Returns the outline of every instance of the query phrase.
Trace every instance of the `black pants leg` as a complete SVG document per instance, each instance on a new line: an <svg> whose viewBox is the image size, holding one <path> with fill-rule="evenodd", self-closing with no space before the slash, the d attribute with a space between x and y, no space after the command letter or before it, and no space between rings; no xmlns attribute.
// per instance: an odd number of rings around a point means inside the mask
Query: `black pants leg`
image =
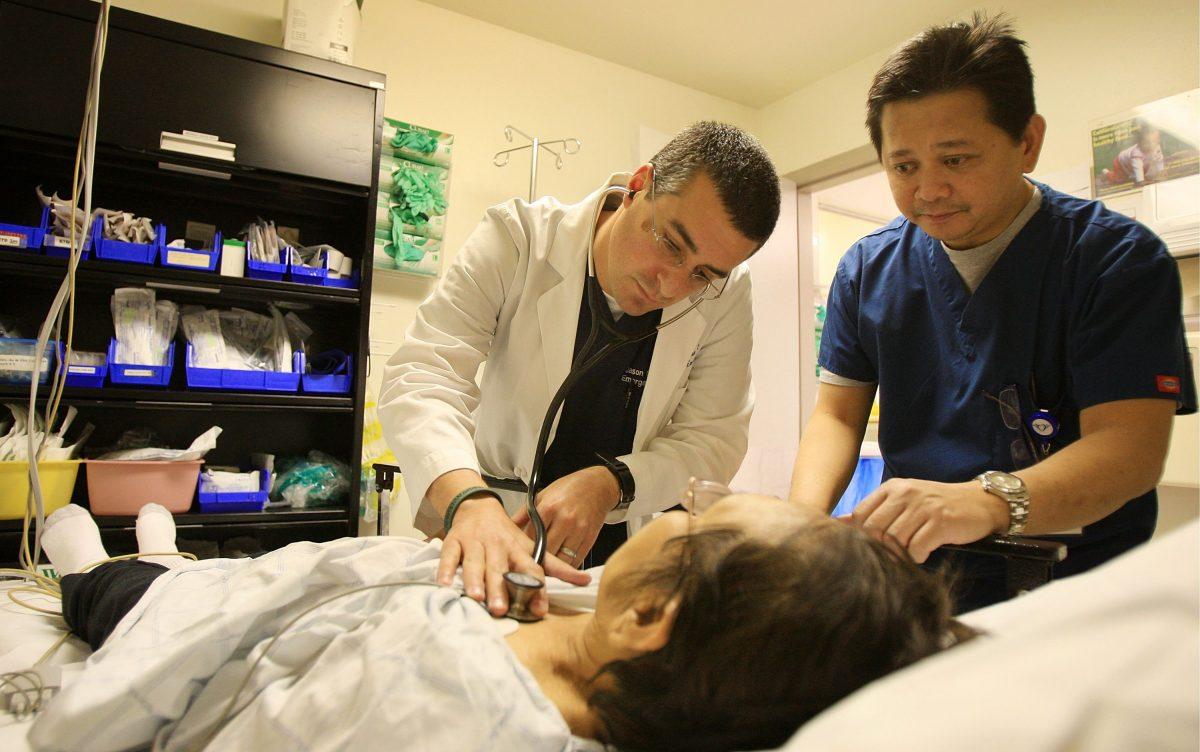
<svg viewBox="0 0 1200 752"><path fill-rule="evenodd" d="M72 631L87 642L93 651L99 649L119 622L141 598L156 578L168 570L162 565L135 560L108 562L86 573L65 575L61 580L63 617Z"/></svg>

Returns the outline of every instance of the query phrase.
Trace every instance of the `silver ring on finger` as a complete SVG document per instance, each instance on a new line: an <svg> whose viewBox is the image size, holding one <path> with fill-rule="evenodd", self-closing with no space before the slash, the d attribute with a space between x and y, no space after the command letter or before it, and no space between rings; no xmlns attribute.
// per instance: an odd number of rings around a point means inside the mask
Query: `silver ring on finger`
<svg viewBox="0 0 1200 752"><path fill-rule="evenodd" d="M567 556L571 560L578 558L578 554L575 550L565 546L564 546L559 549L559 553Z"/></svg>

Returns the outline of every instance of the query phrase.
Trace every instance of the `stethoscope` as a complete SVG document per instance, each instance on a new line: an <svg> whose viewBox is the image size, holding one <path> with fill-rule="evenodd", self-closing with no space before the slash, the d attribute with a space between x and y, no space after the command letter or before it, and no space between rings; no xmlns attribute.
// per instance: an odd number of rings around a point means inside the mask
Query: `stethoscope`
<svg viewBox="0 0 1200 752"><path fill-rule="evenodd" d="M539 435L526 492L526 506L534 531L534 544L533 559L539 566L543 566L546 552L546 532L544 523L536 508L535 500L539 487L541 470L551 429L568 394L581 377L616 350L647 339L692 311L704 300L697 296L686 309L646 331L634 334L626 334L613 327L608 318L600 314L600 308L607 305L589 253L588 270L584 291L591 320L588 336L573 358L569 372L551 400L545 414ZM539 620L532 613L529 606L533 597L545 584L530 574L510 571L503 576L510 602L508 616L516 620L526 622ZM594 227L609 195L616 193L631 195L635 193L623 186L609 186L599 202L592 225ZM602 328L612 338L595 352L589 355Z"/></svg>

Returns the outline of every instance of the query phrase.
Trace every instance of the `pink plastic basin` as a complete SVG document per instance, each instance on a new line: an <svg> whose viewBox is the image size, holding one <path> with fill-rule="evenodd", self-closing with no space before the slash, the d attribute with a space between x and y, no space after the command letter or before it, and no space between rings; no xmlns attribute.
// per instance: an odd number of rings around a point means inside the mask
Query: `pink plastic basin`
<svg viewBox="0 0 1200 752"><path fill-rule="evenodd" d="M86 466L89 506L93 515L108 516L136 515L142 506L149 503L158 503L173 513L186 513L190 508L195 494L202 461L169 462L165 461L113 461L87 460Z"/></svg>

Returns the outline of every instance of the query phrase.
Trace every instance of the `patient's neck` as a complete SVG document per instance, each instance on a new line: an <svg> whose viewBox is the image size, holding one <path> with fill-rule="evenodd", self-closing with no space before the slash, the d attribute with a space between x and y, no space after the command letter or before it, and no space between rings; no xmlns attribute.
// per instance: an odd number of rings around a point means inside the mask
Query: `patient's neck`
<svg viewBox="0 0 1200 752"><path fill-rule="evenodd" d="M533 675L542 690L555 705L575 736L598 738L598 720L587 704L593 678L602 666L613 658L607 655L602 637L591 613L566 616L550 616L539 622L523 624L505 639L518 659Z"/></svg>

